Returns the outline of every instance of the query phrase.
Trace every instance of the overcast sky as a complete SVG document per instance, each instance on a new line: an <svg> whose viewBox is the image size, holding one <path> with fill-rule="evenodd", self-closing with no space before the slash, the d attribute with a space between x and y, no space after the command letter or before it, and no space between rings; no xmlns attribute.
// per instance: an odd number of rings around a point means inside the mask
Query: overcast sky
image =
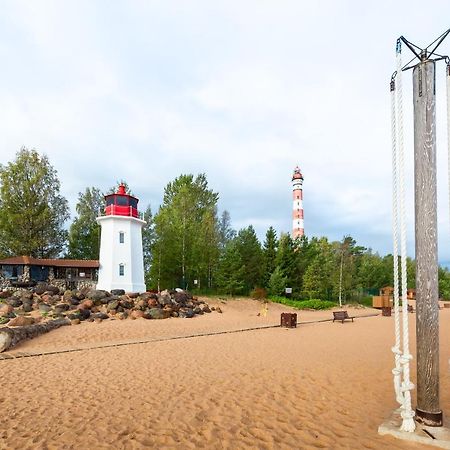
<svg viewBox="0 0 450 450"><path fill-rule="evenodd" d="M181 173L206 173L210 186L220 194L219 211L229 210L235 229L253 224L261 240L270 224L279 232L290 232L292 208L291 175L297 163L304 174L305 233L309 236L326 236L335 241L350 233L358 242L383 254L391 251L391 163L389 79L395 68L395 41L401 35L424 47L450 26L450 3L444 0L427 2L379 0L375 2L349 1L218 0L142 1L4 1L0 1L0 154L2 164L12 160L22 145L48 155L62 182L62 192L68 199L73 213L78 193L91 185L105 190L123 178L139 198L142 210L149 203L156 212L166 184ZM442 263L450 260L445 93L445 65L441 62L437 68L439 257ZM413 173L411 71L404 74L407 140L409 252L413 256ZM441 46L441 53L450 54L450 38ZM411 55L404 49L405 61Z"/></svg>

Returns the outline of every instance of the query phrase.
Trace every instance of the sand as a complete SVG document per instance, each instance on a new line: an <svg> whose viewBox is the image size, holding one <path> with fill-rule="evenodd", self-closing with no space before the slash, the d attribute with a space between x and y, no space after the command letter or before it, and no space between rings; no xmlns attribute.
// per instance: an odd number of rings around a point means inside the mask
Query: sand
<svg viewBox="0 0 450 450"><path fill-rule="evenodd" d="M54 351L78 350L70 352L0 360L0 378L2 382L0 449L197 449L293 449L316 448L339 449L416 449L428 447L377 435L377 428L396 407L392 385L392 370L393 317L360 317L346 324L327 322L302 324L296 329L269 328L240 332L174 339L169 338L279 324L280 312L293 311L288 307L270 304L267 316L259 315L261 304L251 300L231 300L224 303L210 301L210 305L220 305L224 314L213 313L188 319L105 321L61 328L19 346L8 354L15 355ZM441 407L450 415L449 401L450 309L440 310L441 328ZM300 322L328 319L332 316L331 311L313 312L298 312ZM380 312L370 309L348 310L351 315L362 316ZM415 314L410 314L411 327L413 335Z"/></svg>

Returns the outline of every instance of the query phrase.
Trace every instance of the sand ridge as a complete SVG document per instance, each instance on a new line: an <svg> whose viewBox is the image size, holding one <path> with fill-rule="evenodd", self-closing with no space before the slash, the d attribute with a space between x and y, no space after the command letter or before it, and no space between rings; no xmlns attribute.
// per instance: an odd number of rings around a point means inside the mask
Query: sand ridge
<svg viewBox="0 0 450 450"><path fill-rule="evenodd" d="M392 366L393 318L377 317L357 318L354 323L308 323L293 329L271 328L238 333L208 336L0 361L0 374L4 389L0 399L2 414L0 449L90 449L193 448L220 449L385 448L400 449L427 448L377 435L377 428L396 406L392 389ZM88 346L160 336L164 337L279 323L280 313L292 309L270 303L267 316L259 315L262 304L249 300L234 300L216 304L224 310L223 314L213 313L190 319L105 321L99 324L91 323L59 329L17 347L16 352ZM449 402L449 328L450 310L441 310L441 405L446 412ZM331 311L315 312L298 311L300 322L331 318ZM350 310L353 315L365 315L374 310ZM413 334L415 315L411 314L410 319Z"/></svg>

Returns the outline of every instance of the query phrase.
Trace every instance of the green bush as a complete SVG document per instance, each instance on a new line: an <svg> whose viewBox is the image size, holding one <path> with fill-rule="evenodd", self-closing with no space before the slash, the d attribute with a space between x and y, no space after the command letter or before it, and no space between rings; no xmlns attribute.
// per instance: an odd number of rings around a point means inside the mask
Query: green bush
<svg viewBox="0 0 450 450"><path fill-rule="evenodd" d="M335 302L334 302L317 299L305 300L300 301L284 298L286 297L274 296L270 296L269 300L276 303L280 303L294 308L302 310L306 309L321 310L329 309L337 306Z"/></svg>

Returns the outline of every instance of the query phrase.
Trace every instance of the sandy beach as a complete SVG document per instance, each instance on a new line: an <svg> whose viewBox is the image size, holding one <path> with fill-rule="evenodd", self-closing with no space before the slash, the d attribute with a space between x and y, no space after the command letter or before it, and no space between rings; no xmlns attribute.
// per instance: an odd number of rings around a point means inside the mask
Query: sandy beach
<svg viewBox="0 0 450 450"><path fill-rule="evenodd" d="M115 320L64 327L22 344L7 353L20 358L0 360L0 373L3 389L0 399L2 418L0 445L1 449L139 449L143 448L172 449L299 449L308 448L347 449L401 449L428 448L377 434L377 428L396 407L392 385L393 356L390 350L393 343L393 317L372 316L380 311L369 309L348 309L351 315L360 316L352 323L316 322L333 316L330 311L297 311L300 324L295 330L269 326L279 324L280 313L293 310L282 305L270 304L267 316L261 315L261 303L250 300L208 300L209 305L222 307L223 315L215 312L190 319L144 320ZM441 406L448 414L450 397L449 361L450 349L450 308L440 311L441 337ZM415 314L410 314L411 335L414 343ZM264 326L268 328L241 331L237 330ZM415 365L411 374L415 382Z"/></svg>

